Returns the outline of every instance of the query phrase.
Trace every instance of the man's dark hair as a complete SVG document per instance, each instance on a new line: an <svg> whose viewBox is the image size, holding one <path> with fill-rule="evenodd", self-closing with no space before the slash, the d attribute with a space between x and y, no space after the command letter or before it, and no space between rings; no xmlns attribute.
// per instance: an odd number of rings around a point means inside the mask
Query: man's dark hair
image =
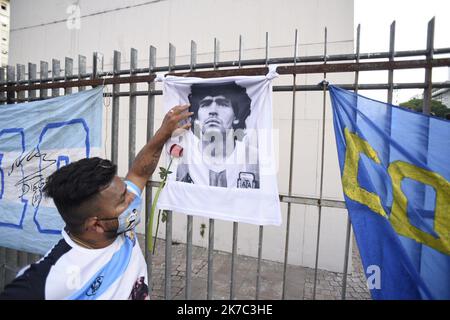
<svg viewBox="0 0 450 320"><path fill-rule="evenodd" d="M191 85L191 93L188 97L191 105L189 111L194 112L192 117L194 121L198 116L199 104L201 100L207 96L215 96L222 95L231 101L233 110L238 123L232 125L234 130L239 129L245 129L246 127L245 121L251 111L250 107L251 105L251 100L247 93L245 88L233 82L228 82L224 83L199 83ZM194 126L192 126L190 130L194 131Z"/></svg>
<svg viewBox="0 0 450 320"><path fill-rule="evenodd" d="M72 229L84 222L90 213L86 212L78 212L78 208L84 203L92 198L111 183L117 172L117 166L108 160L95 157L82 159L62 167L49 176L43 189L45 196L53 198L55 204L59 212L69 228Z"/></svg>

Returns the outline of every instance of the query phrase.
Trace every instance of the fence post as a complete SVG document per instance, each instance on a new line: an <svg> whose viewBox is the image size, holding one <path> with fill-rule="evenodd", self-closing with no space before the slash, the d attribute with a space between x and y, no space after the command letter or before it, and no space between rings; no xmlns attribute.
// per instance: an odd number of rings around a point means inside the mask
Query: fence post
<svg viewBox="0 0 450 320"><path fill-rule="evenodd" d="M113 84L112 101L112 124L111 128L112 132L111 137L111 160L114 164L118 164L118 141L119 119L119 106L120 100L119 102L120 96L119 98L120 84ZM119 77L120 68L121 60L121 53L118 51L114 51L113 60L113 73L115 78Z"/></svg>
<svg viewBox="0 0 450 320"><path fill-rule="evenodd" d="M323 98L322 121L321 158L320 184L319 196L318 219L317 237L316 244L315 270L314 275L313 296L313 300L315 300L316 296L317 277L319 257L320 240L321 224L322 208L323 188L324 166L325 141L325 137L326 115L326 96L327 86L325 82L326 78L326 71L323 75L324 80L323 87ZM328 63L327 62L327 29L325 26L324 35L324 64Z"/></svg>
<svg viewBox="0 0 450 320"><path fill-rule="evenodd" d="M37 68L36 64L30 63L28 63L28 84L32 84L37 78ZM38 254L28 253L28 262L29 264L34 263L39 260L41 256ZM28 90L28 102L30 102L36 99L36 95L37 91L35 90Z"/></svg>
<svg viewBox="0 0 450 320"><path fill-rule="evenodd" d="M390 27L390 34L389 55L389 61L392 62L394 61L395 49L395 29L396 23L397 22L393 21ZM393 85L394 71L395 70L391 69L388 72L388 87L389 85L388 94L388 103L392 105L393 95Z"/></svg>
<svg viewBox="0 0 450 320"><path fill-rule="evenodd" d="M69 58L70 57L65 57L65 69L64 67L65 82L69 82L70 81L69 79L73 74L73 59ZM64 95L67 95L72 94L72 87L66 87L64 90Z"/></svg>
<svg viewBox="0 0 450 320"><path fill-rule="evenodd" d="M290 153L289 170L288 189L289 197L292 192L292 183L294 155L295 130L296 108L296 75L294 72L293 77L292 104L291 123L291 130ZM287 220L286 227L285 248L283 274L282 294L281 299L284 300L286 292L286 280L288 259L289 241L289 236L291 209L291 203L287 203ZM296 28L295 32L294 45L294 66L296 66L298 54L298 31Z"/></svg>
<svg viewBox="0 0 450 320"><path fill-rule="evenodd" d="M83 77L86 73L86 57L82 55L78 55L78 79L82 81ZM78 86L78 92L83 91L87 88L84 86L80 86L79 88Z"/></svg>
<svg viewBox="0 0 450 320"><path fill-rule="evenodd" d="M185 271L186 275L185 298L190 301L192 294L192 255L193 223L193 215L187 215L187 219L186 250L186 269ZM197 45L192 39L191 41L190 66L190 70L193 71L195 70L197 62Z"/></svg>
<svg viewBox="0 0 450 320"><path fill-rule="evenodd" d="M235 298L235 280L237 253L238 231L238 226L239 228L238 222L233 222L233 226L232 247L231 268L230 287L230 300L234 300ZM242 57L243 47L242 35L239 35L239 40L238 61L238 65L240 69L241 67L241 61Z"/></svg>
<svg viewBox="0 0 450 320"><path fill-rule="evenodd" d="M7 87L10 87L14 86L15 76L15 70L14 66L9 66L8 64L7 69ZM14 98L15 100L15 91L8 91L7 94L7 103L10 104L15 103Z"/></svg>
<svg viewBox="0 0 450 320"><path fill-rule="evenodd" d="M16 66L17 70L17 83L19 83L21 81L25 80L25 65L21 64L17 64ZM25 100L25 91L18 91L17 94L17 102L24 102Z"/></svg>
<svg viewBox="0 0 450 320"><path fill-rule="evenodd" d="M147 182L146 186L145 213L145 257L147 265L148 281L149 294L151 298L153 288L152 269L152 252L149 251L148 245L148 241L147 237L152 237L153 235L149 233L148 226L148 222L149 222L152 203L152 187L150 182ZM147 118L147 142L153 137L154 125L155 101L154 91L155 89L155 85L154 80L148 84L148 93L147 97L148 101ZM153 74L153 70L156 66L156 48L150 45L149 52L149 74ZM155 234L155 238L158 236Z"/></svg>
<svg viewBox="0 0 450 320"><path fill-rule="evenodd" d="M432 71L431 60L433 59L434 49L434 38L435 20L434 16L428 23L427 35L426 58L430 65L430 66L425 68L425 87L423 97L424 95L423 102L423 113L429 115L431 111L432 87Z"/></svg>
<svg viewBox="0 0 450 320"><path fill-rule="evenodd" d="M17 271L18 265L18 259L19 253L15 250L7 248L5 256L5 285L11 282L15 277ZM14 66L7 66L7 78L8 86L14 86L15 78L15 70ZM15 97L15 92L10 90L7 94L8 104L13 104Z"/></svg>
<svg viewBox="0 0 450 320"><path fill-rule="evenodd" d="M208 262L207 285L207 299L210 300L213 298L213 288L214 268L213 263L214 265L214 235L215 231L214 228L215 220L210 218L209 221L209 226L208 249ZM214 70L217 70L217 65L219 61L220 44L218 39L214 38Z"/></svg>
<svg viewBox="0 0 450 320"><path fill-rule="evenodd" d="M36 64L30 63L28 63L28 83L30 86L33 82L33 81L37 79L37 68ZM36 100L36 90L29 90L28 93L28 100L29 102L34 100L35 98Z"/></svg>
<svg viewBox="0 0 450 320"><path fill-rule="evenodd" d="M173 215L172 211L167 211L166 227L165 256L165 299L168 300L172 299L171 290L172 253L172 215ZM173 44L169 43L169 73L175 65L176 52L176 48Z"/></svg>
<svg viewBox="0 0 450 320"><path fill-rule="evenodd" d="M52 82L54 83L59 82L54 79L60 76L60 61L56 59L52 59ZM52 97L58 97L60 94L60 88L56 88L52 89Z"/></svg>
<svg viewBox="0 0 450 320"><path fill-rule="evenodd" d="M92 77L90 78L94 79L98 78L99 73L103 72L103 62L104 62L103 58L104 58L102 53L98 52L94 52L93 55L93 68Z"/></svg>
<svg viewBox="0 0 450 320"><path fill-rule="evenodd" d="M256 281L255 296L255 300L259 299L260 286L261 278L261 267L262 253L263 235L264 229L263 225L259 226L258 248L258 255L257 270ZM269 54L269 34L270 33L266 32L265 43L265 66L268 66Z"/></svg>
<svg viewBox="0 0 450 320"><path fill-rule="evenodd" d="M44 61L41 61L40 64L40 77L41 83L45 83L48 78L48 63ZM46 89L41 89L40 92L40 99L46 99L48 96L48 90Z"/></svg>
<svg viewBox="0 0 450 320"><path fill-rule="evenodd" d="M137 86L137 83L130 83L129 90L129 135L128 168L130 169L135 158L136 150L135 152L136 144L136 104L137 98L135 94ZM131 48L130 57L130 76L136 75L136 71L138 62L138 52L135 48Z"/></svg>
<svg viewBox="0 0 450 320"><path fill-rule="evenodd" d="M21 268L27 265L28 265L28 256L27 252L21 251L17 251L18 257L18 267ZM25 65L21 64L17 64L17 82L19 85L19 82L25 80ZM17 96L17 102L24 102L25 100L25 91L18 91Z"/></svg>

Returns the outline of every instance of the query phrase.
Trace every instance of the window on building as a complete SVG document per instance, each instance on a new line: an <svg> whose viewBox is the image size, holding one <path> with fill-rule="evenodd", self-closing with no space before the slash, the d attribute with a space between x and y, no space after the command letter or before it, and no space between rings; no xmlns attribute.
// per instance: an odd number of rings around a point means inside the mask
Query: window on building
<svg viewBox="0 0 450 320"><path fill-rule="evenodd" d="M2 22L2 27L7 27L7 24L3 23Z"/></svg>
<svg viewBox="0 0 450 320"><path fill-rule="evenodd" d="M5 4L1 4L1 9L3 10L7 10L7 5Z"/></svg>

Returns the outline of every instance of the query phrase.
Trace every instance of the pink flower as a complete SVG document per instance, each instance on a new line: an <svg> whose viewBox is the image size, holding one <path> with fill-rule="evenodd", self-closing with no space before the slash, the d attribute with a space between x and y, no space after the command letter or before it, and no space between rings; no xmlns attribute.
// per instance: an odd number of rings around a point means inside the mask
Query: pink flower
<svg viewBox="0 0 450 320"><path fill-rule="evenodd" d="M182 157L183 151L183 147L177 144L173 144L170 148L169 151L171 156L177 158Z"/></svg>

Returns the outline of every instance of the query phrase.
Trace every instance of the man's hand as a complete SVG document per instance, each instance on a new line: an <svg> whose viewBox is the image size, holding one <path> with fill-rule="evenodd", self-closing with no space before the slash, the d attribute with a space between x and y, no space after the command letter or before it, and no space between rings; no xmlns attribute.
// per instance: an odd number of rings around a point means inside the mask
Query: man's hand
<svg viewBox="0 0 450 320"><path fill-rule="evenodd" d="M161 126L158 132L163 136L165 140L169 139L177 131L184 130L188 130L191 126L190 120L184 124L180 125L180 123L188 119L194 112L187 112L190 105L188 104L186 105L178 105L174 107L166 114L164 118Z"/></svg>
<svg viewBox="0 0 450 320"><path fill-rule="evenodd" d="M131 181L142 190L145 186L147 181L156 168L161 154L162 149L167 140L174 134L176 135L178 130L182 131L187 130L191 127L190 121L181 125L180 122L185 121L194 113L192 112L188 112L189 105L179 105L172 108L165 116L161 126L150 141L143 147L136 157L130 170L126 176L126 179Z"/></svg>

